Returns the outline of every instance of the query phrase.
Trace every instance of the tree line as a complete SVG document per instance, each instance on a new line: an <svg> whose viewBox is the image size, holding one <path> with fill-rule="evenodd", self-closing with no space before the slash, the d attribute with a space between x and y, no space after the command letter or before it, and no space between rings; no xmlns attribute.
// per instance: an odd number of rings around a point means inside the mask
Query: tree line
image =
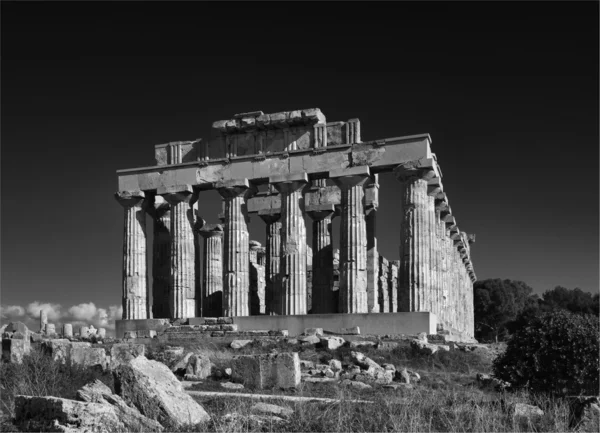
<svg viewBox="0 0 600 433"><path fill-rule="evenodd" d="M564 310L580 315L592 315L599 316L599 309L600 301L598 292L593 295L578 288L570 289L560 286L554 288L543 293L541 297L533 293L533 289L524 282L506 279L487 279L474 283L474 294L475 336L479 341L500 341L505 339L516 331L525 327L535 318L549 312Z"/></svg>

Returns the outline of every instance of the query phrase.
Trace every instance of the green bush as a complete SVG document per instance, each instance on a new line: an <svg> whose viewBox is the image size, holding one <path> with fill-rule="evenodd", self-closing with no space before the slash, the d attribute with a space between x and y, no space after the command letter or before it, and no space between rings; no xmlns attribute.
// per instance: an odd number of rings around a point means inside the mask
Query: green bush
<svg viewBox="0 0 600 433"><path fill-rule="evenodd" d="M509 341L505 353L495 360L493 368L495 376L511 383L513 387L520 388L525 387L534 392L543 392L557 395L572 394L598 394L600 369L599 364L600 328L597 317L589 315L585 316L577 315L562 310L545 314L533 320L528 326L517 331Z"/></svg>

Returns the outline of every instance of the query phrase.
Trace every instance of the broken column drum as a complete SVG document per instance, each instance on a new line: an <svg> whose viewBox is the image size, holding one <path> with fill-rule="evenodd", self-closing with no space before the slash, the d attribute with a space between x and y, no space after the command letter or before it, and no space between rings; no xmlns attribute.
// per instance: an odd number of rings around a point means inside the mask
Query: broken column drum
<svg viewBox="0 0 600 433"><path fill-rule="evenodd" d="M214 122L210 139L172 142L155 146L156 166L119 170L117 198L124 208L123 267L123 316L124 320L205 316L289 315L320 314L366 314L412 312L429 312L439 328L473 336L473 283L476 279L469 249L475 237L459 230L441 181L442 173L428 134L362 141L360 120L329 122L318 108L266 114L260 111L238 114L229 119ZM389 247L377 234L378 220L389 221L388 209L378 207L379 175L393 172L399 181L397 199L401 235L397 243L398 257L383 257L377 247ZM249 215L256 214L265 222L264 251L256 242L250 260L248 227ZM210 189L221 193L223 208L219 215L206 215L201 196ZM222 234L207 231L208 224L195 222L197 207L205 217L222 221ZM154 221L154 243L148 252L146 248L146 211ZM146 254L152 254L153 276L152 297L148 292ZM312 218L312 245L308 245L304 216ZM332 217L340 216L340 232L332 233ZM339 260L333 261L332 242L340 243ZM199 236L204 236L204 257L200 260ZM153 298L152 310L147 304Z"/></svg>

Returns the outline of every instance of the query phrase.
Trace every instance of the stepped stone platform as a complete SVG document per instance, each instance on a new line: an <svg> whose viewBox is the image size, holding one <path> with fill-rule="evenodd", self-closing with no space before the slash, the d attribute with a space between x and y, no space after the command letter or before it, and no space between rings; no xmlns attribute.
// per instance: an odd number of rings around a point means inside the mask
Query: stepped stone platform
<svg viewBox="0 0 600 433"><path fill-rule="evenodd" d="M296 336L302 334L306 328L321 328L335 332L343 328L360 327L361 334L376 335L399 334L415 335L424 332L428 334L436 334L437 328L437 318L435 314L427 312L402 312L404 313L326 314L292 315L282 316L270 315L211 318L200 317L185 319L178 319L182 322L181 326L171 326L169 319L116 320L116 338L123 338L126 332L136 332L144 336L146 331L152 330L159 334L173 334L173 337L184 338L201 338L203 334L214 337L221 336L275 336Z"/></svg>

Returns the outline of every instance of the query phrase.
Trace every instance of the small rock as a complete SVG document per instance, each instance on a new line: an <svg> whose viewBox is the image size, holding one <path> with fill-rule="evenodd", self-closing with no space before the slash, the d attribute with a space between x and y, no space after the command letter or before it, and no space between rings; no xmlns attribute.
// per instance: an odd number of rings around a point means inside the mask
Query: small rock
<svg viewBox="0 0 600 433"><path fill-rule="evenodd" d="M304 344L317 344L320 342L320 338L318 336L314 335L310 336L302 337L298 338L298 341Z"/></svg>
<svg viewBox="0 0 600 433"><path fill-rule="evenodd" d="M321 346L329 350L334 350L344 345L345 341L343 338L335 336L330 336L332 337L321 337L320 342Z"/></svg>
<svg viewBox="0 0 600 433"><path fill-rule="evenodd" d="M333 378L337 375L336 374L332 369L328 368L322 372L326 376L324 377Z"/></svg>
<svg viewBox="0 0 600 433"><path fill-rule="evenodd" d="M382 367L386 370L396 371L396 367L392 364L391 364L385 363L387 364L382 364Z"/></svg>
<svg viewBox="0 0 600 433"><path fill-rule="evenodd" d="M338 371L342 370L342 365L341 361L334 359L333 359L329 361L329 367L334 371Z"/></svg>
<svg viewBox="0 0 600 433"><path fill-rule="evenodd" d="M427 342L427 333L423 332L422 332L417 335L417 339L421 341Z"/></svg>
<svg viewBox="0 0 600 433"><path fill-rule="evenodd" d="M234 389L236 390L240 389L244 389L244 385L239 383L226 382L222 382L220 386L226 389Z"/></svg>
<svg viewBox="0 0 600 433"><path fill-rule="evenodd" d="M251 411L257 413L262 414L273 415L286 416L290 416L295 412L291 409L280 406L272 404L264 403L258 403L251 407Z"/></svg>
<svg viewBox="0 0 600 433"><path fill-rule="evenodd" d="M233 340L230 345L231 348L237 350L238 350L252 343L252 340Z"/></svg>
<svg viewBox="0 0 600 433"><path fill-rule="evenodd" d="M306 369L314 369L315 367L314 362L306 360L300 360L300 364L301 368Z"/></svg>
<svg viewBox="0 0 600 433"><path fill-rule="evenodd" d="M300 342L296 339L291 338L286 340L287 344L294 345L298 344Z"/></svg>
<svg viewBox="0 0 600 433"><path fill-rule="evenodd" d="M544 413L539 407L521 403L516 403L509 409L512 414L514 420L531 420L540 417L544 415Z"/></svg>

